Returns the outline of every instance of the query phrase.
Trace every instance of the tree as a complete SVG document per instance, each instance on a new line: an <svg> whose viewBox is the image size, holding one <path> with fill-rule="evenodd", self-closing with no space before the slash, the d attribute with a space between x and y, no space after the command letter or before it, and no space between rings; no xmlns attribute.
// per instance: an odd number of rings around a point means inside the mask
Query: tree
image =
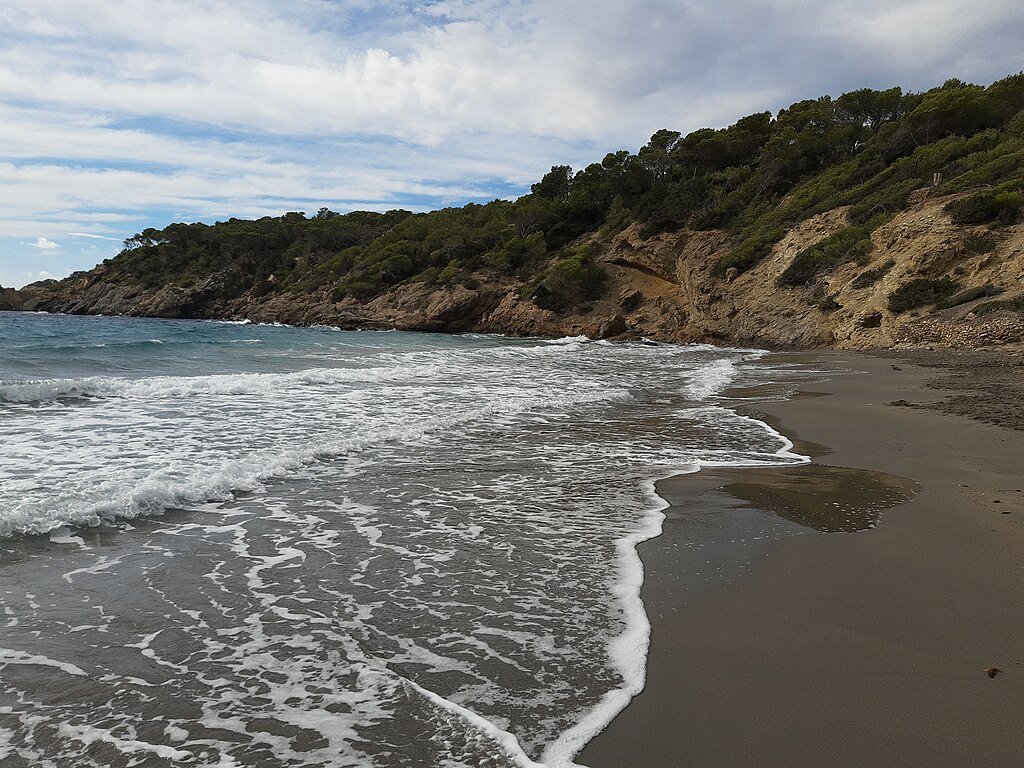
<svg viewBox="0 0 1024 768"><path fill-rule="evenodd" d="M840 114L850 121L862 125L874 133L884 123L900 119L906 112L908 105L901 88L896 87L880 91L865 88L843 94L836 101Z"/></svg>
<svg viewBox="0 0 1024 768"><path fill-rule="evenodd" d="M566 165L552 167L550 171L542 177L541 181L531 186L532 193L538 197L559 202L566 202L572 186L573 172L571 167Z"/></svg>
<svg viewBox="0 0 1024 768"><path fill-rule="evenodd" d="M512 227L520 239L525 239L534 233L539 231L554 221L558 217L551 209L550 203L534 195L530 195L519 199L514 203L510 218Z"/></svg>
<svg viewBox="0 0 1024 768"><path fill-rule="evenodd" d="M672 154L681 137L680 132L661 129L654 134L647 145L639 150L638 156L643 166L651 175L652 179L656 182L667 177L673 166Z"/></svg>

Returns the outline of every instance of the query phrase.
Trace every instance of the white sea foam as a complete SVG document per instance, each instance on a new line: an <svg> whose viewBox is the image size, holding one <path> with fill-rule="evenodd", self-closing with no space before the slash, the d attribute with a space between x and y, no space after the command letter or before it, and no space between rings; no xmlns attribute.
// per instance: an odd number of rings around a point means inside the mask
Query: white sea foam
<svg viewBox="0 0 1024 768"><path fill-rule="evenodd" d="M267 481L283 477L316 461L353 453L384 443L407 443L472 422L490 418L515 416L537 408L571 408L579 405L603 402L630 402L633 398L625 389L564 394L560 396L511 396L446 416L426 417L419 421L384 425L348 436L317 436L301 445L285 450L278 448L252 453L244 457L182 469L172 473L164 471L132 474L123 479L100 481L90 496L58 501L25 497L0 512L0 538L16 534L40 534L69 526L95 526L157 513L174 507L229 499L234 493L256 491ZM275 377L273 387L279 384L280 376Z"/></svg>
<svg viewBox="0 0 1024 768"><path fill-rule="evenodd" d="M70 529L66 527L60 527L49 531L49 538L52 543L77 545L82 548L86 547L85 541L81 537L73 535Z"/></svg>
<svg viewBox="0 0 1024 768"><path fill-rule="evenodd" d="M479 730L486 736L497 742L510 758L523 768L547 768L544 764L533 761L523 750L517 738L485 718L425 688L406 678L399 676L403 685L424 697L434 704L456 715L470 726Z"/></svg>
<svg viewBox="0 0 1024 768"><path fill-rule="evenodd" d="M624 623L623 630L609 641L607 648L609 661L623 679L622 685L606 692L598 703L545 747L540 762L533 761L523 751L516 737L481 716L409 681L404 681L435 703L459 715L471 726L482 730L500 743L521 768L584 768L573 761L579 752L616 717L645 686L651 627L641 596L644 579L644 566L638 551L639 544L661 535L668 502L657 493L657 482L668 477L699 472L702 466L747 466L760 464L771 465L808 462L810 458L792 452L793 442L763 422L733 413L736 418L760 428L777 440L778 446L774 454L761 460L701 461L643 482L644 493L651 504L637 530L615 541L618 577L610 591L621 607Z"/></svg>
<svg viewBox="0 0 1024 768"><path fill-rule="evenodd" d="M549 768L570 768L576 765L572 759L625 708L633 698L643 690L646 680L646 661L649 649L651 625L641 598L641 591L644 580L644 566L637 549L640 544L661 534L665 516L663 510L670 505L656 491L656 479L644 480L645 494L652 504L636 532L616 540L618 579L611 589L622 608L625 624L621 633L612 639L608 646L609 660L623 678L623 685L606 693L600 702L580 719L575 726L565 731L545 749L542 759ZM680 468L667 476L697 472L700 467Z"/></svg>
<svg viewBox="0 0 1024 768"><path fill-rule="evenodd" d="M546 344L553 345L570 346L593 341L590 337L583 335L578 335L576 336L569 336L552 339L545 339L541 341Z"/></svg>
<svg viewBox="0 0 1024 768"><path fill-rule="evenodd" d="M810 463L811 457L793 452L794 444L791 440L766 423L753 417L744 415L725 408L708 407L702 410L712 418L711 414L717 414L719 419L727 419L731 421L745 423L769 435L779 446L775 451L757 456L747 456L732 458L704 458L699 461L700 467L739 466L772 466L796 463Z"/></svg>
<svg viewBox="0 0 1024 768"><path fill-rule="evenodd" d="M105 730L87 725L74 726L63 723L58 730L62 737L80 742L87 746L100 742L109 744L123 754L132 755L141 753L146 754L152 754L165 760L180 761L189 760L195 756L191 753L161 745L144 742L137 740L120 738Z"/></svg>
<svg viewBox="0 0 1024 768"><path fill-rule="evenodd" d="M698 368L688 375L688 381L684 389L688 397L694 400L701 401L717 395L734 381L737 374L736 364L730 359L717 359Z"/></svg>
<svg viewBox="0 0 1024 768"><path fill-rule="evenodd" d="M87 673L79 667L70 663L52 659L41 655L36 655L13 649L0 648L0 665L14 664L19 665L29 665L51 667L73 676L80 677L86 677Z"/></svg>
<svg viewBox="0 0 1024 768"><path fill-rule="evenodd" d="M385 381L413 376L428 376L436 370L429 365L400 371L390 367L348 368L317 368L287 373L256 373L197 376L158 376L141 379L90 377L79 379L57 379L17 383L0 383L0 402L25 403L43 402L66 398L101 398L150 399L213 395L272 394L295 386Z"/></svg>
<svg viewBox="0 0 1024 768"><path fill-rule="evenodd" d="M572 728L564 732L546 748L542 760L550 768L575 768L573 758L623 710L645 687L651 627L641 597L641 591L644 580L644 566L638 551L639 544L661 535L664 518L663 510L670 505L656 492L657 478L644 481L645 494L653 502L637 532L617 540L619 578L612 588L612 593L622 606L625 623L623 631L610 642L608 648L609 658L624 680L623 685L606 693L603 699ZM768 425L754 418L733 414L737 418L761 428L779 442L773 458L762 460L702 461L666 474L660 480L680 474L696 473L704 466L747 466L759 464L809 463L810 457L791 452L794 445L789 439Z"/></svg>
<svg viewBox="0 0 1024 768"><path fill-rule="evenodd" d="M5 728L0 727L0 759L5 759L13 755L15 751L12 745L12 741L16 735L15 733Z"/></svg>

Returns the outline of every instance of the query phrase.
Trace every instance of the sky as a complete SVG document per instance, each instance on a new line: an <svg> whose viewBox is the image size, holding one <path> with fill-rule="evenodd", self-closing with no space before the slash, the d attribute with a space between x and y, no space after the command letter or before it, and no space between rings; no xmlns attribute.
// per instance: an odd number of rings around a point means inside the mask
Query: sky
<svg viewBox="0 0 1024 768"><path fill-rule="evenodd" d="M5 0L0 6L0 286L15 286L84 269L118 253L124 239L149 226L282 214L286 211L428 209L521 195L555 163L582 167L617 149L637 150L658 129L690 130L728 125L744 115L861 87L925 90L953 77L984 84L1024 69L1024 4L1016 0L500 0Z"/></svg>

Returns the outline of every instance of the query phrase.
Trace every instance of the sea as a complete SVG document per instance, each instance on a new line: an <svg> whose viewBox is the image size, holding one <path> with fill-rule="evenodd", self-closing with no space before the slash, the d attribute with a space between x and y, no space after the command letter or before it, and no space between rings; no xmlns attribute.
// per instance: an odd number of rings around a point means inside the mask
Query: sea
<svg viewBox="0 0 1024 768"><path fill-rule="evenodd" d="M756 350L565 338L555 340L288 327L227 322L0 313L0 763L4 768L243 767L344 768L564 767L643 688L650 627L641 596L643 568L636 546L660 533L665 503L655 493L656 480L709 467L806 463L782 434L739 411L730 389L793 381L800 372Z"/></svg>

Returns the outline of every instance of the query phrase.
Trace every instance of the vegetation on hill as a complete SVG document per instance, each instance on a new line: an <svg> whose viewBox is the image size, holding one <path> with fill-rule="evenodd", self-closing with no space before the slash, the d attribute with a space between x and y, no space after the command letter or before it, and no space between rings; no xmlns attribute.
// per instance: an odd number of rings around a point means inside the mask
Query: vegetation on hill
<svg viewBox="0 0 1024 768"><path fill-rule="evenodd" d="M864 260L871 248L870 233L906 205L909 192L931 184L939 173L943 192L980 190L947 206L947 212L960 223L1005 223L1017 220L1024 201L1024 73L984 87L953 80L924 93L865 89L798 102L774 115L764 112L744 117L726 129L702 129L687 135L661 129L637 152L617 151L579 171L556 165L523 198L414 214L406 211L337 213L324 209L310 217L298 212L251 221L232 219L211 225L175 223L161 230L147 229L126 241L124 251L106 264L108 278L152 287L192 283L215 274L233 294L330 290L335 298L368 300L410 280L434 285L475 284L474 274L502 276L528 284L537 302L556 311L598 297L604 284L602 269L581 236L609 237L636 222L646 237L684 227L725 230L734 246L714 267L719 276L734 268L741 273L760 261L791 225L821 212L848 205L848 227L801 253L779 281L784 286L804 285L843 262ZM956 286L922 283L893 298L894 312L950 296ZM867 286L885 272L883 268L861 274L859 282Z"/></svg>

